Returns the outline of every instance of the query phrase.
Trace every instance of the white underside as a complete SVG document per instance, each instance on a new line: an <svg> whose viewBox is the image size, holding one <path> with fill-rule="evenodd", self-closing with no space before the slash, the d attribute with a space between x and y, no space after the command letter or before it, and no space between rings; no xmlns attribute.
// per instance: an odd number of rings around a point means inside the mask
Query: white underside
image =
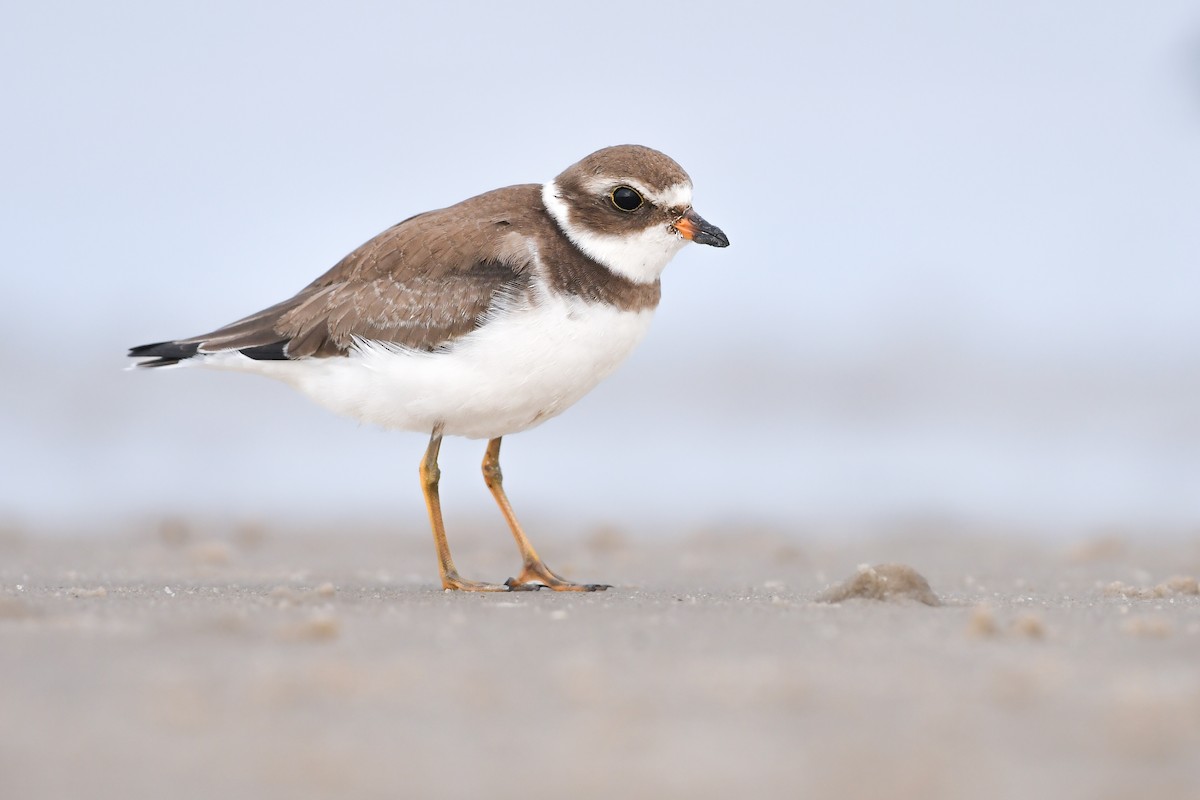
<svg viewBox="0 0 1200 800"><path fill-rule="evenodd" d="M535 304L506 310L444 352L420 353L364 340L350 356L280 361L255 361L235 352L216 353L183 362L261 374L284 381L335 413L387 428L430 433L440 423L446 434L477 438L492 438L525 430L561 413L608 376L644 337L652 320L652 310L630 312L568 296L542 294Z"/></svg>

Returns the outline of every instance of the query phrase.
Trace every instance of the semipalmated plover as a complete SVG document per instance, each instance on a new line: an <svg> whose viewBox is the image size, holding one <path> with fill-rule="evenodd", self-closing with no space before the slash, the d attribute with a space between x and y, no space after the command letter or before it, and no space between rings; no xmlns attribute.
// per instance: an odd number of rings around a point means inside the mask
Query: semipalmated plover
<svg viewBox="0 0 1200 800"><path fill-rule="evenodd" d="M208 334L131 348L143 368L191 364L256 373L282 380L337 413L384 427L432 434L420 470L444 588L481 591L532 589L587 591L609 588L602 584L577 584L559 577L544 564L521 529L503 489L499 458L501 437L531 428L562 412L610 374L644 336L660 297L660 273L686 242L728 247L727 236L692 210L692 183L686 172L668 156L643 146L623 145L594 152L543 185L518 185L489 192L444 209L415 215L369 240L293 297ZM523 559L523 572L500 585L461 579L449 552L440 510L438 454L444 434L489 440L483 463L484 478L509 525Z"/></svg>

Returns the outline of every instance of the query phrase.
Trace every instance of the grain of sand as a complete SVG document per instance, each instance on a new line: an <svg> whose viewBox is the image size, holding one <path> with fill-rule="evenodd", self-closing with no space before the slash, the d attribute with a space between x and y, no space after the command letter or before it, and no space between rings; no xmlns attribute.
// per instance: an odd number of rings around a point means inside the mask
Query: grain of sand
<svg viewBox="0 0 1200 800"><path fill-rule="evenodd" d="M552 564L573 577L616 584L604 594L447 595L436 588L425 532L390 535L258 532L253 539L174 524L158 536L6 537L0 552L0 798L242 798L630 797L1057 798L1200 797L1200 596L1191 590L1200 571L1200 541L1064 547L999 536L937 535L838 540L733 530L647 543L607 529L590 538L539 541ZM864 563L902 565L918 600L869 591L822 603L819 598ZM509 542L493 536L456 536L459 565L471 578L504 579L514 568ZM927 589L941 605L919 601Z"/></svg>

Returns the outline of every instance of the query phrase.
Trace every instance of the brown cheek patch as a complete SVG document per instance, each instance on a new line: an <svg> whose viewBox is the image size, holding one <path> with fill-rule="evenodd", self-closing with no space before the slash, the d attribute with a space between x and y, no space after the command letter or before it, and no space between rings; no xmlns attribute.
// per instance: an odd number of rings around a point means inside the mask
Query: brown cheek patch
<svg viewBox="0 0 1200 800"><path fill-rule="evenodd" d="M607 194L598 196L588 193L579 178L559 178L558 183L558 194L567 205L570 224L597 234L608 235L636 234L652 226L663 222L655 207L647 202L633 212L621 211L614 206Z"/></svg>

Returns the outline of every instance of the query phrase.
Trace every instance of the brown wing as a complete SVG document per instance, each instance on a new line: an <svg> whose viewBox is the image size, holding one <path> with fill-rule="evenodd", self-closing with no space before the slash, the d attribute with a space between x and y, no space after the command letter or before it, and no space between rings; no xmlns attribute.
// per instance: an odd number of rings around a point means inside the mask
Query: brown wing
<svg viewBox="0 0 1200 800"><path fill-rule="evenodd" d="M319 289L281 315L272 328L288 341L286 351L289 358L346 354L356 338L379 341L419 350L435 350L474 330L479 326L499 295L522 293L528 286L528 271L525 264L513 265L488 259L441 275L388 273L372 280L338 282Z"/></svg>
<svg viewBox="0 0 1200 800"><path fill-rule="evenodd" d="M478 328L500 297L519 296L528 291L535 252L529 238L540 205L539 186L527 185L494 191L443 210L418 215L390 228L356 249L330 270L292 298L205 335L135 349L131 354L163 358L146 366L166 365L198 353L238 350L256 359L285 359L345 355L359 338L425 351L438 349Z"/></svg>

